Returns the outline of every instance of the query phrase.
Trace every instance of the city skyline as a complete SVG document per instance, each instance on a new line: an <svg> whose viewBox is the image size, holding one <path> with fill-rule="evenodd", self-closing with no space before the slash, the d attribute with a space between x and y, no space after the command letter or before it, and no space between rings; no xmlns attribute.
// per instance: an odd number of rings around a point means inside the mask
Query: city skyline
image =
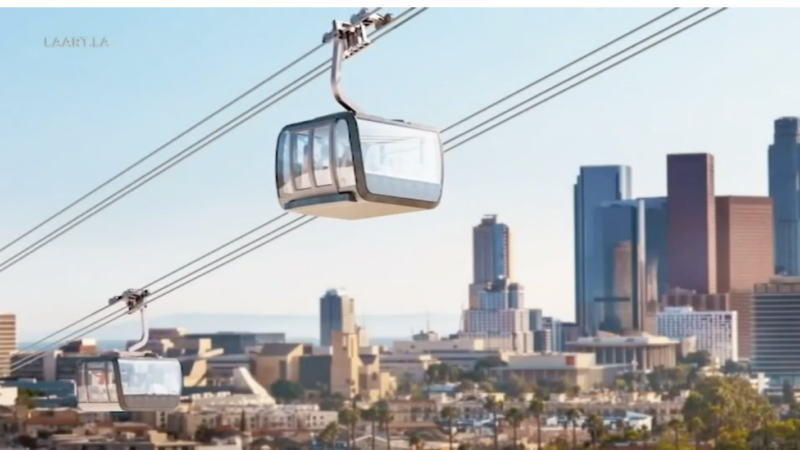
<svg viewBox="0 0 800 450"><path fill-rule="evenodd" d="M636 196L658 196L664 193L663 155L677 151L709 151L717 157L717 190L728 194L764 195L767 189L766 152L774 117L796 114L800 95L794 88L798 62L777 56L791 53L794 47L781 36L798 18L793 10L730 11L652 52L544 105L539 111L463 147L447 158L445 193L440 211L356 224L322 220L154 304L153 316L189 310L222 313L231 309L274 314L314 311L320 288L347 285L370 312L451 311L463 305L469 255L469 225L484 212L499 212L516 230L518 281L536 291L530 300L549 314L569 319L574 313L571 189L577 166L618 162L635 168ZM79 19L72 11L54 11L48 21L35 21L29 11L10 11L2 24L22 47L8 48L9 70L0 76L17 87L5 100L24 108L5 117L4 145L16 149L2 167L5 191L15 193L0 199L6 218L0 235L6 242L240 92L314 45L333 17L347 18L353 11L319 9L297 20L297 12L276 10L265 13L188 11L179 24L171 11L93 11ZM17 304L21 329L53 330L98 308L110 296L155 279L280 211L266 180L273 177L270 146L282 124L337 110L322 79L260 117L30 258L1 275L0 296ZM654 15L653 10L519 10L519 14L465 9L429 12L348 63L350 94L375 113L443 127ZM41 36L55 34L57 24L69 23L98 36L116 29L108 49L43 49ZM469 30L479 27L508 36L508 46L483 53L481 64L476 64ZM443 42L434 24L438 16L460 23ZM273 34L291 32L298 38L282 48L272 48ZM537 52L536 64L524 65L513 55ZM757 81L760 67L771 67L768 83ZM432 68L426 71L398 71L398 64ZM348 255L347 264L331 263L332 255ZM48 123L48 133L28 132ZM425 280L424 292L411 280ZM109 264L124 254L125 264Z"/></svg>

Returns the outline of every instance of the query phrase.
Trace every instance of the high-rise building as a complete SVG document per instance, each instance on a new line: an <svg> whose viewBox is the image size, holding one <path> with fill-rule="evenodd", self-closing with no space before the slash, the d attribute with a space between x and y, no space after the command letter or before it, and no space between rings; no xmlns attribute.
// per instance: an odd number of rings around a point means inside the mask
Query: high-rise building
<svg viewBox="0 0 800 450"><path fill-rule="evenodd" d="M733 311L695 311L690 307L669 307L658 314L658 334L669 338L678 340L692 336L696 336L697 349L708 353L722 364L729 360L738 361L738 346L737 313Z"/></svg>
<svg viewBox="0 0 800 450"><path fill-rule="evenodd" d="M774 253L772 219L772 199L768 197L725 196L716 198L717 260L717 287L719 292L751 292L755 283L766 283L774 274Z"/></svg>
<svg viewBox="0 0 800 450"><path fill-rule="evenodd" d="M6 377L11 375L11 354L17 351L17 330L16 315L11 313L6 313L0 312L0 377Z"/></svg>
<svg viewBox="0 0 800 450"><path fill-rule="evenodd" d="M513 278L513 265L511 251L512 244L510 228L505 224L498 222L497 215L485 215L479 224L473 228L473 280L470 286L470 298L469 305L470 309L478 309L478 297L487 284L501 278L508 280Z"/></svg>
<svg viewBox="0 0 800 450"><path fill-rule="evenodd" d="M646 259L647 269L651 274L656 276L648 276L647 283L655 283L655 288L658 298L667 292L669 286L668 273L668 234L667 197L652 197L643 199L645 208Z"/></svg>
<svg viewBox="0 0 800 450"><path fill-rule="evenodd" d="M656 333L655 326L658 294L657 287L657 260L647 261L646 200L640 199L611 202L602 205L596 212L596 246L599 256L596 269L602 274L596 288L601 294L595 298L595 315L597 323L593 324L594 329L620 334L629 331L644 331L652 334Z"/></svg>
<svg viewBox="0 0 800 450"><path fill-rule="evenodd" d="M519 284L510 282L503 278L499 278L492 283L488 283L479 296L477 308L467 309L464 314L463 334L470 337L483 337L490 338L490 345L492 349L514 351L524 353L533 351L533 333L530 326L530 311L524 308L524 290Z"/></svg>
<svg viewBox="0 0 800 450"><path fill-rule="evenodd" d="M800 132L800 117L783 117L774 121L774 139L768 150L769 194L774 203L773 216L775 259L775 273L795 276L800 275L800 180Z"/></svg>
<svg viewBox="0 0 800 450"><path fill-rule="evenodd" d="M543 311L540 309L529 309L529 316L530 330L532 331L543 330Z"/></svg>
<svg viewBox="0 0 800 450"><path fill-rule="evenodd" d="M598 207L608 202L631 199L631 169L627 166L585 166L580 169L574 188L575 297L576 321L585 334L595 332L595 324L598 323L594 299L602 294L601 280L602 274L598 267L599 252L596 245L596 214Z"/></svg>
<svg viewBox="0 0 800 450"><path fill-rule="evenodd" d="M717 272L716 225L714 177L714 162L712 154L672 154L667 156L668 224L668 271L670 287L692 290L701 293L715 293L717 289L716 282Z"/></svg>
<svg viewBox="0 0 800 450"><path fill-rule="evenodd" d="M331 346L332 331L339 331L348 335L352 334L357 336L357 331L355 315L355 300L351 297L342 289L329 289L320 299L320 346Z"/></svg>
<svg viewBox="0 0 800 450"><path fill-rule="evenodd" d="M775 277L768 283L754 285L753 304L753 323L752 338L753 354L751 358L752 372L762 372L776 385L788 383L796 388L800 387L800 361L798 357L800 345L800 277Z"/></svg>
<svg viewBox="0 0 800 450"><path fill-rule="evenodd" d="M774 273L774 240L772 199L768 197L753 197L729 196L716 198L717 232L717 277L718 291L728 293L730 297L730 309L737 312L739 340L739 357L748 360L752 355L752 291L755 284L768 282Z"/></svg>

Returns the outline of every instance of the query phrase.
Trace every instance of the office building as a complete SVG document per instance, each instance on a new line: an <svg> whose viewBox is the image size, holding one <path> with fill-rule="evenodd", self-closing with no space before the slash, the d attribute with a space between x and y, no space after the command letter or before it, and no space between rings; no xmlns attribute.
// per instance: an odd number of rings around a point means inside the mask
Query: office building
<svg viewBox="0 0 800 450"><path fill-rule="evenodd" d="M793 276L800 275L800 188L798 181L800 174L800 117L783 117L774 121L774 135L773 142L768 149L769 195L774 201L773 218L775 264L775 273Z"/></svg>
<svg viewBox="0 0 800 450"><path fill-rule="evenodd" d="M552 333L550 329L543 329L534 331L534 351L538 353L549 353L553 351Z"/></svg>
<svg viewBox="0 0 800 450"><path fill-rule="evenodd" d="M530 325L530 311L524 308L524 290L519 284L500 278L493 283L489 283L479 295L478 308L464 311L463 335L475 338L487 338L493 349L523 352L533 352L533 335Z"/></svg>
<svg viewBox="0 0 800 450"><path fill-rule="evenodd" d="M698 350L707 352L721 364L729 360L738 361L738 328L737 313L733 311L695 311L690 307L680 307L676 308L667 308L658 314L658 334L669 338L680 340L688 337L695 336Z"/></svg>
<svg viewBox="0 0 800 450"><path fill-rule="evenodd" d="M594 333L599 322L596 316L595 299L602 275L598 269L599 254L596 248L596 214L598 207L606 203L631 198L631 169L627 166L585 166L580 168L574 190L575 296L576 321L584 333Z"/></svg>
<svg viewBox="0 0 800 450"><path fill-rule="evenodd" d="M690 307L695 311L728 311L732 309L730 305L730 294L702 294L692 291L681 289L672 289L665 294L662 298L664 307Z"/></svg>
<svg viewBox="0 0 800 450"><path fill-rule="evenodd" d="M737 311L739 339L739 357L748 360L752 353L751 343L752 339L752 291L755 284L768 282L774 273L774 257L773 204L771 197L753 197L729 196L716 198L717 230L717 243L718 291L730 294L730 309Z"/></svg>
<svg viewBox="0 0 800 450"><path fill-rule="evenodd" d="M712 154L672 154L667 157L668 223L668 272L670 288L681 288L703 293L713 293L717 292L716 279L717 275L716 224L714 177L714 162Z"/></svg>
<svg viewBox="0 0 800 450"><path fill-rule="evenodd" d="M773 210L771 197L763 197L725 196L716 198L717 256L717 267L718 271L717 282L718 292L751 292L755 283L766 283L774 274L774 251L772 221Z"/></svg>
<svg viewBox="0 0 800 450"><path fill-rule="evenodd" d="M668 271L668 238L667 197L642 198L645 208L645 225L646 259L648 274L647 283L655 283L655 291L658 299L667 292L669 286Z"/></svg>
<svg viewBox="0 0 800 450"><path fill-rule="evenodd" d="M6 313L0 312L0 377L6 377L11 375L11 355L17 351L17 328L16 315L11 313Z"/></svg>
<svg viewBox="0 0 800 450"><path fill-rule="evenodd" d="M560 352L564 350L564 334L561 320L553 317L542 317L542 329L550 332L551 340L551 346L550 350L554 352Z"/></svg>
<svg viewBox="0 0 800 450"><path fill-rule="evenodd" d="M353 335L357 337L357 329L355 317L355 300L351 297L342 289L329 289L320 299L320 346L331 346L331 340L332 332L339 331L347 335Z"/></svg>
<svg viewBox="0 0 800 450"><path fill-rule="evenodd" d="M498 279L513 279L512 245L510 228L505 224L498 222L497 215L485 215L478 226L473 227L473 279L470 285L470 296L469 305L470 309L478 309L478 298L486 286Z"/></svg>
<svg viewBox="0 0 800 450"><path fill-rule="evenodd" d="M648 371L660 366L668 368L676 367L678 351L681 342L662 336L654 336L647 334L636 336L617 336L583 337L567 343L567 350L572 352L593 353L599 365L624 365L622 369Z"/></svg>
<svg viewBox="0 0 800 450"><path fill-rule="evenodd" d="M530 330L532 331L543 330L543 311L540 309L529 309L529 316Z"/></svg>
<svg viewBox="0 0 800 450"><path fill-rule="evenodd" d="M657 311L657 274L655 266L648 268L646 247L645 200L628 200L607 203L600 206L596 212L596 243L595 248L598 254L596 270L601 274L595 290L601 295L595 297L595 317L598 322L593 329L619 334L631 331L644 331L655 334L655 316L650 317L645 313Z"/></svg>
<svg viewBox="0 0 800 450"><path fill-rule="evenodd" d="M800 281L800 277L775 277L768 283L754 285L752 317L753 321L752 339L753 351L751 366L753 372L763 372L775 385L781 385L787 382L800 389L800 337Z"/></svg>

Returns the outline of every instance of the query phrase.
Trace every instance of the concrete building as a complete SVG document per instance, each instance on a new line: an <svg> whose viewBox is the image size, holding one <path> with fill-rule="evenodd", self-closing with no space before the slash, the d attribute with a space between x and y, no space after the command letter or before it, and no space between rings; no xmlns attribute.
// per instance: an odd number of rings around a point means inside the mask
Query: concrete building
<svg viewBox="0 0 800 450"><path fill-rule="evenodd" d="M730 293L730 308L738 313L739 353L740 358L749 359L751 355L752 327L752 289L755 284L768 282L774 273L774 258L773 203L771 197L752 197L731 196L716 198L717 231L718 292Z"/></svg>
<svg viewBox="0 0 800 450"><path fill-rule="evenodd" d="M320 299L320 346L330 346L332 333L336 330L346 334L357 334L357 329L355 311L355 300L351 297L342 289L329 289Z"/></svg>
<svg viewBox="0 0 800 450"><path fill-rule="evenodd" d="M258 354L252 356L253 377L263 386L269 387L275 382L279 380L288 380L294 382L300 382L300 360L303 356L310 355L312 346L308 344L288 343L277 343L273 344L264 344Z"/></svg>
<svg viewBox="0 0 800 450"><path fill-rule="evenodd" d="M489 357L505 358L505 352L489 349L484 338L475 338L460 336L455 338L447 339L414 340L408 341L394 341L392 348L392 355L427 355L440 362L460 367L466 371L474 369L475 365L479 360Z"/></svg>
<svg viewBox="0 0 800 450"><path fill-rule="evenodd" d="M797 185L797 181L800 176L800 159L797 155L800 150L800 117L781 117L774 121L774 130L773 141L768 150L769 190L769 196L774 200L773 218L775 265L775 273L796 276L800 275L800 190Z"/></svg>
<svg viewBox="0 0 800 450"><path fill-rule="evenodd" d="M800 289L800 277L775 277L768 283L757 284L754 288L753 303L753 353L751 364L753 372L763 372L773 384L778 385L788 382L796 388L800 387L800 361L798 357L800 346Z"/></svg>
<svg viewBox="0 0 800 450"><path fill-rule="evenodd" d="M668 226L668 256L670 287L686 289L702 293L717 293L717 279L716 208L714 182L714 160L712 155L704 153L698 154L672 154L667 156Z"/></svg>
<svg viewBox="0 0 800 450"><path fill-rule="evenodd" d="M630 368L635 368L641 370L651 370L656 367L662 366L667 368L675 367L677 360L677 352L681 342L662 336L655 336L644 334L640 336L616 336L588 337L580 338L573 342L568 342L567 346L571 351L593 353L597 364L606 365L626 365Z"/></svg>
<svg viewBox="0 0 800 450"><path fill-rule="evenodd" d="M487 284L499 279L513 280L512 238L510 228L505 224L498 222L497 215L485 215L478 226L473 227L473 279L470 285L469 309L479 309L480 296Z"/></svg>
<svg viewBox="0 0 800 450"><path fill-rule="evenodd" d="M600 276L597 262L599 255L596 245L596 209L606 202L631 199L631 169L627 166L582 166L574 186L574 209L575 275L576 322L581 329L588 333L596 331L597 318L596 318L594 300Z"/></svg>
<svg viewBox="0 0 800 450"><path fill-rule="evenodd" d="M12 370L11 363L11 355L17 351L17 328L16 315L11 313L4 313L0 312L0 377L6 377L10 375Z"/></svg>
<svg viewBox="0 0 800 450"><path fill-rule="evenodd" d="M597 364L593 353L559 353L555 354L514 355L508 357L507 366L495 368L493 371L501 381L508 380L512 375L520 377L528 382L555 381L565 380L587 391L597 386L611 386L620 371L625 369L623 364L601 366Z"/></svg>
<svg viewBox="0 0 800 450"><path fill-rule="evenodd" d="M469 309L464 311L462 334L469 337L484 338L484 342L492 349L507 351L528 352L533 352L533 334L530 329L530 310L524 309L524 290L519 284L500 278L486 286L479 296L478 309Z"/></svg>
<svg viewBox="0 0 800 450"><path fill-rule="evenodd" d="M721 364L729 360L738 361L738 323L736 311L695 311L690 307L680 307L678 308L667 308L658 315L658 334L669 338L677 340L692 336L696 336L697 349L707 352Z"/></svg>

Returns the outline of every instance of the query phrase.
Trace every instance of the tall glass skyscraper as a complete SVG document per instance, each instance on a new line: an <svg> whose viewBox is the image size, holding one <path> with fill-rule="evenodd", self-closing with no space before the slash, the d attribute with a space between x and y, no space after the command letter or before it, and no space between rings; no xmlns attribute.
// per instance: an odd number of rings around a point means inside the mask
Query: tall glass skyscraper
<svg viewBox="0 0 800 450"><path fill-rule="evenodd" d="M774 142L769 146L768 155L769 185L769 195L773 200L773 213L775 260L775 269L776 273L794 276L800 275L800 117L783 117L774 121Z"/></svg>
<svg viewBox="0 0 800 450"><path fill-rule="evenodd" d="M509 227L505 224L498 222L496 215L487 215L482 218L481 223L473 228L473 280L470 286L470 298L469 305L470 309L479 309L479 294L485 289L487 285L501 279L506 280L513 280L511 249L511 235Z"/></svg>
<svg viewBox="0 0 800 450"><path fill-rule="evenodd" d="M574 187L575 297L576 320L583 333L596 333L597 321L594 304L594 298L603 296L601 280L602 274L598 260L600 256L596 245L597 233L597 210L603 203L631 199L631 170L629 166L585 166L580 168L580 172Z"/></svg>
<svg viewBox="0 0 800 450"><path fill-rule="evenodd" d="M355 300L344 291L340 289L329 289L320 299L320 346L331 346L332 331L341 331L345 333L356 334L357 330L355 319Z"/></svg>
<svg viewBox="0 0 800 450"><path fill-rule="evenodd" d="M656 282L655 293L657 299L666 293L669 287L668 268L668 233L667 210L667 197L651 197L649 198L643 198L645 210L646 248L646 257L648 268L656 273L655 280L650 279L647 281L651 283Z"/></svg>

